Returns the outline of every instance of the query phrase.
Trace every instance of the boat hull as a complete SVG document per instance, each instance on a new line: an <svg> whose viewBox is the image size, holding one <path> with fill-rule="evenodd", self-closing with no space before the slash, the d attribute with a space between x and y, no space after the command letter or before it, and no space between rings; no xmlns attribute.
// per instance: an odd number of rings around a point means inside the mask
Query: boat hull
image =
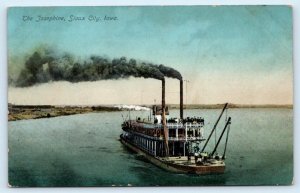
<svg viewBox="0 0 300 193"><path fill-rule="evenodd" d="M120 142L133 151L143 156L149 161L155 165L168 171L174 172L177 173L187 173L203 175L206 174L219 174L224 173L225 169L225 163L220 164L208 165L185 165L173 163L171 163L165 160L165 158L157 157L153 156L142 150L122 137L122 134L120 137Z"/></svg>

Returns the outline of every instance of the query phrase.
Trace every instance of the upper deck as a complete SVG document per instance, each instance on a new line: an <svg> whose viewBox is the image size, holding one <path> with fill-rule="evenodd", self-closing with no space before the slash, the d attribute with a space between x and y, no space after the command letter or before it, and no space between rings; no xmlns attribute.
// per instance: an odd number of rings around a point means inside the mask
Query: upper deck
<svg viewBox="0 0 300 193"><path fill-rule="evenodd" d="M202 122L193 122L177 123L173 123L167 122L166 127L168 130L168 140L173 141L182 141L199 140L203 140L204 132L204 121ZM141 135L145 137L157 140L163 140L164 130L163 124L159 123L155 123L133 120L128 120L123 123L122 127L124 131L131 132L135 133L137 135Z"/></svg>
<svg viewBox="0 0 300 193"><path fill-rule="evenodd" d="M135 135L140 135L144 137L149 138L153 140L163 140L167 135L167 140L174 141L182 141L199 140L203 140L204 124L204 118L200 117L173 118L169 117L169 109L166 105L164 112L162 106L153 105L152 112L153 117L148 117L148 119L143 119L137 116L135 120L129 120L125 121L122 125L122 129L127 132L129 132ZM163 119L165 119L165 126L163 123Z"/></svg>

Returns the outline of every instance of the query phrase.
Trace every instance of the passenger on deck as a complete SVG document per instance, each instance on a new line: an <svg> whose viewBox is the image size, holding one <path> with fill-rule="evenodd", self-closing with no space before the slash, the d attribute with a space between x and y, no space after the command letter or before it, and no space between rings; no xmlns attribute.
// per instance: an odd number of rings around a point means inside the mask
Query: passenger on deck
<svg viewBox="0 0 300 193"><path fill-rule="evenodd" d="M195 159L195 163L197 163L199 155L200 154L196 153L194 155Z"/></svg>

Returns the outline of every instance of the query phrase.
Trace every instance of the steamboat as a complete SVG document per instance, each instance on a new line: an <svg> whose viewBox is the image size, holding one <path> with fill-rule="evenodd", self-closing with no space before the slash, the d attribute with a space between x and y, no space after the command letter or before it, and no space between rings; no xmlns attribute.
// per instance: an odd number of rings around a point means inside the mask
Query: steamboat
<svg viewBox="0 0 300 193"><path fill-rule="evenodd" d="M180 118L169 118L169 109L165 102L165 81L163 78L162 83L162 105L153 105L152 112L153 118L143 119L139 117L133 120L125 120L122 125L123 132L120 136L120 141L131 150L143 156L149 161L157 166L169 171L179 173L208 174L213 174L224 173L225 167L225 157L231 121L231 117L228 118L218 139L211 151L206 150L208 142L212 139L212 135L216 130L218 124L227 107L227 102L224 106L207 139L204 138L204 130L205 122L203 117L183 117L183 80L180 80ZM217 149L223 137L226 130L227 132L223 155L216 154Z"/></svg>

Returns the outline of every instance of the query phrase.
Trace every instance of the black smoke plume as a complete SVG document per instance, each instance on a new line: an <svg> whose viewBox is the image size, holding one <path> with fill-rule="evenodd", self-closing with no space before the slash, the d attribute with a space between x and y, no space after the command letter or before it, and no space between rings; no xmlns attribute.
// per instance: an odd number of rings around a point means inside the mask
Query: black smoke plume
<svg viewBox="0 0 300 193"><path fill-rule="evenodd" d="M182 80L182 77L180 73L176 70L170 67L165 66L161 64L161 65L158 66L158 68L164 75L168 77L173 78L180 80Z"/></svg>
<svg viewBox="0 0 300 193"><path fill-rule="evenodd" d="M172 68L163 65L159 65L143 62L138 62L134 59L127 60L127 58L123 57L110 60L104 57L96 56L91 56L88 60L82 61L77 61L69 54L64 54L60 56L51 52L43 52L35 51L26 61L24 67L15 83L16 87L27 87L42 83L46 83L52 81L67 81L75 83L75 82L90 81L127 78L132 77L137 77L152 78L162 80L166 77L176 78L182 80L180 73Z"/></svg>

